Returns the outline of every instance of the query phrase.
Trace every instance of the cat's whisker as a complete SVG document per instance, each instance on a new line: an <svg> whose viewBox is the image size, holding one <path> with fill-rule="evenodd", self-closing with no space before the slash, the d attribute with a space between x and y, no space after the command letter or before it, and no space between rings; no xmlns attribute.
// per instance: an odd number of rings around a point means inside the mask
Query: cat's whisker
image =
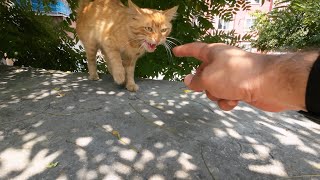
<svg viewBox="0 0 320 180"><path fill-rule="evenodd" d="M168 41L165 43L169 46L167 47L171 47L169 48L172 49L176 46L172 44Z"/></svg>
<svg viewBox="0 0 320 180"><path fill-rule="evenodd" d="M170 46L171 49L177 46L169 42L166 43Z"/></svg>
<svg viewBox="0 0 320 180"><path fill-rule="evenodd" d="M167 54L171 62L173 62L173 57L171 52L171 48L170 47L172 46L170 46L165 42L163 45L165 48L167 52Z"/></svg>
<svg viewBox="0 0 320 180"><path fill-rule="evenodd" d="M169 39L177 41L180 45L183 44L182 41L179 40L175 38L168 36L167 39Z"/></svg>
<svg viewBox="0 0 320 180"><path fill-rule="evenodd" d="M168 46L166 47L169 47L170 52L172 50L170 49L174 49L172 48L176 46L170 43L172 42L167 41L164 43Z"/></svg>
<svg viewBox="0 0 320 180"><path fill-rule="evenodd" d="M170 58L168 50L166 44L163 44L163 45L165 48L168 58Z"/></svg>
<svg viewBox="0 0 320 180"><path fill-rule="evenodd" d="M179 40L175 38L168 36L167 39L170 39L175 41L179 43L179 44L183 44L182 41Z"/></svg>
<svg viewBox="0 0 320 180"><path fill-rule="evenodd" d="M167 46L170 47L170 50L174 48L172 47L175 47L175 45L170 43L170 41L166 41Z"/></svg>
<svg viewBox="0 0 320 180"><path fill-rule="evenodd" d="M177 46L178 46L176 43L168 39L165 40L172 45Z"/></svg>
<svg viewBox="0 0 320 180"><path fill-rule="evenodd" d="M172 46L168 43L166 43L167 46L171 49L172 49Z"/></svg>
<svg viewBox="0 0 320 180"><path fill-rule="evenodd" d="M141 44L139 48L139 52L143 47L143 41L141 41Z"/></svg>

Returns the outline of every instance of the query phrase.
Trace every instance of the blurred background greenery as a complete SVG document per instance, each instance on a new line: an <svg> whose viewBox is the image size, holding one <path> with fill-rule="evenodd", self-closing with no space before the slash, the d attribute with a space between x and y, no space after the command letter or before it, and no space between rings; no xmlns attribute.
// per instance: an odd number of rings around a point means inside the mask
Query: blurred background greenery
<svg viewBox="0 0 320 180"><path fill-rule="evenodd" d="M253 15L256 17L256 20L252 30L258 34L257 39L252 40L252 45L257 48L261 51L295 51L307 48L308 49L320 48L320 0L280 0L276 2L276 7L272 11L268 13L257 12Z"/></svg>

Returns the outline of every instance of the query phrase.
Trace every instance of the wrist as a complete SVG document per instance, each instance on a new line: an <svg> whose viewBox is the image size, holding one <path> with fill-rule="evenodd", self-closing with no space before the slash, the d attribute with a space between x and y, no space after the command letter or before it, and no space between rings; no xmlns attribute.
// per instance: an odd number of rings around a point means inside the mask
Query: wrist
<svg viewBox="0 0 320 180"><path fill-rule="evenodd" d="M270 103L278 104L279 106L283 107L283 110L306 110L306 101L305 103L306 88L311 66L319 54L316 52L307 52L305 53L297 53L281 55L271 55L265 56L265 61L269 61L268 62L264 70L264 82L263 80L264 93L268 96L265 98L269 98Z"/></svg>

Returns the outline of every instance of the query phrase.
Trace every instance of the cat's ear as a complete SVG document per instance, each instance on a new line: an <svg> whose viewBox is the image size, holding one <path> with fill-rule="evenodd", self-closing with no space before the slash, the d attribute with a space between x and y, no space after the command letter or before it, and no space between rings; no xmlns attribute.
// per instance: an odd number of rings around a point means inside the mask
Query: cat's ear
<svg viewBox="0 0 320 180"><path fill-rule="evenodd" d="M163 14L171 20L175 18L177 14L178 6L176 6L172 8L164 11Z"/></svg>
<svg viewBox="0 0 320 180"><path fill-rule="evenodd" d="M137 14L142 14L142 12L141 8L140 8L136 5L130 0L128 0L128 7L133 11L139 13Z"/></svg>

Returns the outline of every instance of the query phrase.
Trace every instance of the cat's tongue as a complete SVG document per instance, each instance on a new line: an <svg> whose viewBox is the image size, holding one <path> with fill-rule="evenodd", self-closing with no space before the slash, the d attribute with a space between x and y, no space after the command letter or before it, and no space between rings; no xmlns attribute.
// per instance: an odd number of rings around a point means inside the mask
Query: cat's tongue
<svg viewBox="0 0 320 180"><path fill-rule="evenodd" d="M146 43L148 48L149 53L150 52L154 52L157 46L156 44L147 43L146 41Z"/></svg>
<svg viewBox="0 0 320 180"><path fill-rule="evenodd" d="M156 48L156 44L149 44L150 49L155 49Z"/></svg>

